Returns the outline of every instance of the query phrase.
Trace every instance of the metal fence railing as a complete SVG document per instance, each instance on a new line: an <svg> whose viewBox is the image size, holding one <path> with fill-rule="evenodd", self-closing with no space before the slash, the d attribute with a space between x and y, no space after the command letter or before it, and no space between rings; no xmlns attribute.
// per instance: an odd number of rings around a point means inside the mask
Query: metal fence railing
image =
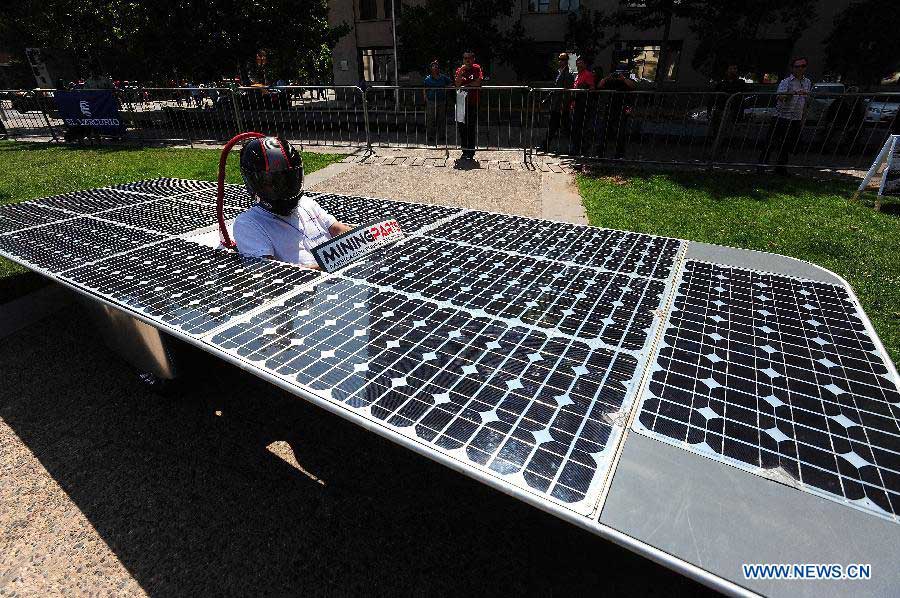
<svg viewBox="0 0 900 598"><path fill-rule="evenodd" d="M859 169L867 167L890 133L900 133L900 93L809 94L802 117L790 122L778 117L790 99L773 92L752 92L729 95L708 92L571 90L544 88L486 86L470 91L463 101L455 88L323 86L252 87L228 88L128 88L116 90L126 138L144 142L221 142L246 129L276 134L303 145L356 148L389 147L520 151L527 162L540 154L586 160L680 164L806 167ZM0 90L0 133L15 137L71 138L70 132L59 118L51 90Z"/></svg>

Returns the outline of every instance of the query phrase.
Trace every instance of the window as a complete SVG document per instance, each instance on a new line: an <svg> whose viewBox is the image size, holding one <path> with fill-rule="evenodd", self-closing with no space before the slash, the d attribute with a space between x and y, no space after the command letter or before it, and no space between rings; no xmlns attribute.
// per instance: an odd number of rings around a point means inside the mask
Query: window
<svg viewBox="0 0 900 598"><path fill-rule="evenodd" d="M638 80L656 81L657 71L660 67L659 63L661 56L661 47L660 43L647 44L647 42L633 42L629 44L625 44L624 49L618 53L616 60L630 63L632 67L632 72ZM667 60L662 81L677 81L678 69L682 45L680 41L670 42Z"/></svg>
<svg viewBox="0 0 900 598"><path fill-rule="evenodd" d="M364 81L372 83L390 83L393 76L393 50L390 48L366 48L360 50L360 54L361 76Z"/></svg>
<svg viewBox="0 0 900 598"><path fill-rule="evenodd" d="M528 11L531 13L548 13L550 8L550 0L529 0L528 7Z"/></svg>
<svg viewBox="0 0 900 598"><path fill-rule="evenodd" d="M373 20L377 19L377 9L376 0L359 0L359 20Z"/></svg>
<svg viewBox="0 0 900 598"><path fill-rule="evenodd" d="M574 12L580 9L580 0L559 0L559 12Z"/></svg>

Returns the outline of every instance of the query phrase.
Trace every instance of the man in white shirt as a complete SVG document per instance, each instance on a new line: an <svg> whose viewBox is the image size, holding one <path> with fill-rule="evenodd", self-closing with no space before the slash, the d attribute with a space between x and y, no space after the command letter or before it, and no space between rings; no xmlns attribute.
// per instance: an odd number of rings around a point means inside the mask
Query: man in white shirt
<svg viewBox="0 0 900 598"><path fill-rule="evenodd" d="M302 194L303 167L300 154L283 139L272 137L251 140L241 151L240 168L247 190L258 199L257 204L238 216L234 224L234 236L238 251L247 256L268 258L313 268L319 268L310 250L329 239L352 229L323 210L315 200Z"/></svg>
<svg viewBox="0 0 900 598"><path fill-rule="evenodd" d="M763 164L767 164L770 155L773 150L778 150L776 172L780 174L787 174L785 167L790 153L794 151L799 139L805 116L808 98L813 84L805 75L808 64L806 57L798 57L791 61L792 74L781 81L777 87L776 117L767 137L767 141L761 152L758 162L761 169Z"/></svg>

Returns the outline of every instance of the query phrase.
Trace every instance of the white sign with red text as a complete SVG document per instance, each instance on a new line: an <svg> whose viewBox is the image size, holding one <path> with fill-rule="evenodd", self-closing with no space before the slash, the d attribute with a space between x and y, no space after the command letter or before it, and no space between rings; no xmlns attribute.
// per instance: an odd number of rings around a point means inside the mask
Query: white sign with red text
<svg viewBox="0 0 900 598"><path fill-rule="evenodd" d="M321 269L326 272L333 272L389 244L402 239L404 235L396 219L374 220L367 224L359 226L349 231L331 239L313 248L312 253Z"/></svg>

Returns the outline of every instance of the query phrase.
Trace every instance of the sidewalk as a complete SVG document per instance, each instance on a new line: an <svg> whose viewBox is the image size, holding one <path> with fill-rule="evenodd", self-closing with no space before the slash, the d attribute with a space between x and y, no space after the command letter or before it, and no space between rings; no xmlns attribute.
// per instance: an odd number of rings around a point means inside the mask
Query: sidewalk
<svg viewBox="0 0 900 598"><path fill-rule="evenodd" d="M394 199L422 203L447 205L583 224L587 222L571 169L560 162L542 162L531 167L523 163L521 152L479 151L473 164L455 164L460 152L452 149L448 154L441 150L377 148L371 153L361 151L348 155L342 163L332 165L307 177L308 190Z"/></svg>

